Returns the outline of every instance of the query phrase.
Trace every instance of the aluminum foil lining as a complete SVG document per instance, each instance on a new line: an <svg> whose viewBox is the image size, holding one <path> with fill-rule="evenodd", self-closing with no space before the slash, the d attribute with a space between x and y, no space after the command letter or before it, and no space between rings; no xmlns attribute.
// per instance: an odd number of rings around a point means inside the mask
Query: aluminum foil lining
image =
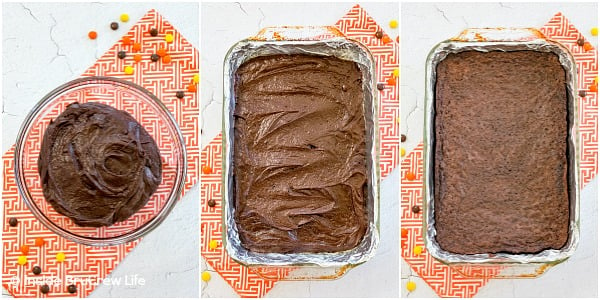
<svg viewBox="0 0 600 300"><path fill-rule="evenodd" d="M341 37L331 37L325 40L300 40L286 41L249 39L241 41L234 45L226 56L224 64L223 147L224 151L223 162L224 203L223 207L225 248L230 256L239 263L246 265L262 265L273 266L296 265L315 265L323 267L335 267L360 264L374 256L379 240L379 179L378 104L375 92L376 77L374 60L366 47L354 41ZM333 56L341 59L353 61L357 63L363 75L364 108L366 124L366 131L367 167L369 182L367 199L368 227L364 237L357 247L346 251L331 253L292 253L288 254L272 253L255 253L244 248L241 244L234 216L235 214L233 177L234 121L233 114L236 102L236 97L234 89L234 76L238 67L246 61L256 57L274 55L279 54L305 54L327 56Z"/></svg>
<svg viewBox="0 0 600 300"><path fill-rule="evenodd" d="M432 49L426 61L426 94L424 163L425 213L425 237L426 247L432 256L446 263L514 263L518 264L537 263L559 263L572 255L577 247L579 239L579 168L578 137L576 85L577 72L574 58L566 48L558 43L547 39L536 29L467 29L458 37L442 42ZM436 70L437 64L446 58L448 54L471 50L484 52L497 51L530 51L551 52L557 55L565 71L567 80L568 106L568 183L570 207L570 214L569 237L565 246L558 250L550 249L534 254L483 253L471 255L456 254L442 250L436 240L434 194L434 157L435 129L434 125L435 115L435 96Z"/></svg>

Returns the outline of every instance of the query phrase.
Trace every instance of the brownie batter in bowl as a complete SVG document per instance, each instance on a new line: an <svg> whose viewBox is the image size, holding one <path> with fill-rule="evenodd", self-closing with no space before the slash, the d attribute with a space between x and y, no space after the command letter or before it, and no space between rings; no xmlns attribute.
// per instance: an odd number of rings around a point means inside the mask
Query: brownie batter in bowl
<svg viewBox="0 0 600 300"><path fill-rule="evenodd" d="M365 115L363 105L362 75L357 63L326 56L296 55L272 55L252 59L241 65L235 73L234 156L235 219L243 247L255 252L265 253L336 252L352 249L363 239L368 225L366 207L367 180Z"/></svg>
<svg viewBox="0 0 600 300"><path fill-rule="evenodd" d="M56 211L70 218L78 225L94 227L108 226L127 219L144 206L160 184L162 176L162 168L159 150L156 143L144 128L128 113L100 103L75 103L69 105L47 128L43 138L38 164L38 169L42 182L44 196Z"/></svg>
<svg viewBox="0 0 600 300"><path fill-rule="evenodd" d="M556 54L536 51L493 51L489 52L466 51L455 54L450 54L438 64L435 91L435 166L434 179L435 195L434 202L436 239L442 249L452 253L465 254L492 253L510 253L514 254L537 253L547 249L561 249L568 241L570 216L569 212L567 142L568 132L566 74Z"/></svg>

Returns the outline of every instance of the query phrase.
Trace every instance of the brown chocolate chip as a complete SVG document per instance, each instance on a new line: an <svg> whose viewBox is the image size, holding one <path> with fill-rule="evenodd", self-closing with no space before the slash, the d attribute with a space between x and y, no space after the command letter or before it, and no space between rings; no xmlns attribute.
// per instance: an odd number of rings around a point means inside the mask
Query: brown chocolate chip
<svg viewBox="0 0 600 300"><path fill-rule="evenodd" d="M9 225L13 227L17 226L18 222L18 220L16 218L12 217L10 218L9 219Z"/></svg>
<svg viewBox="0 0 600 300"><path fill-rule="evenodd" d="M406 135L402 134L401 135L401 142L405 142L406 140Z"/></svg>
<svg viewBox="0 0 600 300"><path fill-rule="evenodd" d="M151 36L156 37L158 34L158 30L155 28L151 28L149 32Z"/></svg>
<svg viewBox="0 0 600 300"><path fill-rule="evenodd" d="M68 288L67 287L69 293L73 294L77 292L77 287L73 284L71 285L69 285Z"/></svg>
<svg viewBox="0 0 600 300"><path fill-rule="evenodd" d="M416 214L417 214L421 212L421 210L420 206L415 205L415 206L412 207L412 212Z"/></svg>
<svg viewBox="0 0 600 300"><path fill-rule="evenodd" d="M183 91L177 91L176 93L176 97L180 99L184 97L185 95Z"/></svg>
<svg viewBox="0 0 600 300"><path fill-rule="evenodd" d="M584 38L580 38L578 39L577 40L577 45L582 46L585 44L585 40Z"/></svg>
<svg viewBox="0 0 600 300"><path fill-rule="evenodd" d="M126 57L126 52L124 51L119 51L118 54L118 58L123 59Z"/></svg>
<svg viewBox="0 0 600 300"><path fill-rule="evenodd" d="M40 288L40 292L44 294L46 294L50 291L50 287L46 284L42 285Z"/></svg>
<svg viewBox="0 0 600 300"><path fill-rule="evenodd" d="M41 274L42 270L41 271L41 267L37 266L34 266L32 269L32 273L36 275L37 275Z"/></svg>
<svg viewBox="0 0 600 300"><path fill-rule="evenodd" d="M380 90L386 89L385 88L385 84L381 83L378 83L377 85L377 89Z"/></svg>
<svg viewBox="0 0 600 300"><path fill-rule="evenodd" d="M586 97L587 94L585 90L579 90L578 95L581 97Z"/></svg>
<svg viewBox="0 0 600 300"><path fill-rule="evenodd" d="M342 85L341 89L342 87L342 91L347 91L347 89L346 85Z"/></svg>
<svg viewBox="0 0 600 300"><path fill-rule="evenodd" d="M119 24L117 22L114 22L110 23L110 28L113 30L117 30L119 28Z"/></svg>
<svg viewBox="0 0 600 300"><path fill-rule="evenodd" d="M208 206L211 207L215 207L216 205L216 204L215 200L211 199L208 201Z"/></svg>
<svg viewBox="0 0 600 300"><path fill-rule="evenodd" d="M381 30L377 30L375 34L376 38L380 39L383 38L383 32Z"/></svg>
<svg viewBox="0 0 600 300"><path fill-rule="evenodd" d="M150 57L153 62L155 62L159 60L160 58L161 57L157 54L152 54L151 57Z"/></svg>

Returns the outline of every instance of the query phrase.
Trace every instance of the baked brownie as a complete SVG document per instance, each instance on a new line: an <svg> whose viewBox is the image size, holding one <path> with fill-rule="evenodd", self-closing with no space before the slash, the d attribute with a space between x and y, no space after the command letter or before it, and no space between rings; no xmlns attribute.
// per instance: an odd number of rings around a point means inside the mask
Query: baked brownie
<svg viewBox="0 0 600 300"><path fill-rule="evenodd" d="M567 181L567 104L566 75L556 54L533 51L491 52L465 51L455 54L450 54L438 64L435 93L435 218L436 238L441 248L449 252L461 254L492 253L535 253L548 249L561 249L568 239L569 221L569 201Z"/></svg>
<svg viewBox="0 0 600 300"><path fill-rule="evenodd" d="M365 121L363 102L362 75L356 63L332 57L304 55L274 55L251 59L240 66L235 75L235 91L236 99L234 133L235 219L243 246L251 251L265 253L336 252L354 248L362 239L367 228L366 201L367 172L366 168Z"/></svg>

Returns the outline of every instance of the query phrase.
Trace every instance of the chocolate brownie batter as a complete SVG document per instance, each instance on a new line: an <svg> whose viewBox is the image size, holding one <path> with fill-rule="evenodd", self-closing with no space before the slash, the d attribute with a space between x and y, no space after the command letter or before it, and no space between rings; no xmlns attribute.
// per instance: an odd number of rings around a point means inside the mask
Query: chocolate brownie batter
<svg viewBox="0 0 600 300"><path fill-rule="evenodd" d="M363 104L362 75L356 63L332 57L301 55L276 55L256 58L243 64L236 72L235 93L236 94L234 156L235 194L235 216L242 245L250 251L284 253L311 252L336 252L354 248L362 240L367 227L366 202L367 172L366 168L365 123Z"/></svg>
<svg viewBox="0 0 600 300"><path fill-rule="evenodd" d="M93 227L108 226L116 222L124 221L144 206L160 184L162 173L159 150L155 142L142 126L128 113L100 103L71 103L48 127L44 135L38 162L38 169L42 180L44 196L56 211L70 218L79 225Z"/></svg>
<svg viewBox="0 0 600 300"><path fill-rule="evenodd" d="M532 51L491 52L466 51L450 55L438 64L435 101L435 218L436 238L441 248L452 253L466 254L506 252L518 254L535 253L548 249L561 249L568 239L569 221L569 200L567 182L567 104L566 74L555 54Z"/></svg>

